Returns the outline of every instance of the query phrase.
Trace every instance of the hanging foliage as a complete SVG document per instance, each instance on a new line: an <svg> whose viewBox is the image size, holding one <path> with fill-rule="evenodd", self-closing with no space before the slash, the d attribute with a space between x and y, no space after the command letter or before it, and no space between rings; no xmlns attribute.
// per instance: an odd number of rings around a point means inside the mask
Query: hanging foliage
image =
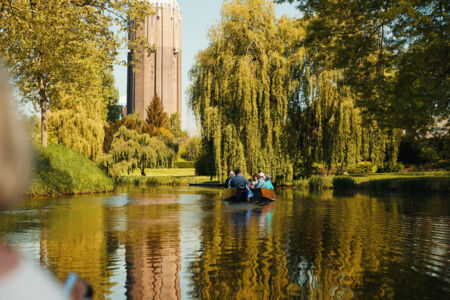
<svg viewBox="0 0 450 300"><path fill-rule="evenodd" d="M145 176L145 168L168 168L172 166L175 155L174 151L167 146L164 142L157 138L151 137L147 134L141 134L134 130L130 130L122 125L114 137L109 154L102 156L100 164L107 171L109 175L115 177L130 174L136 169L140 170L142 176Z"/></svg>
<svg viewBox="0 0 450 300"><path fill-rule="evenodd" d="M295 37L299 33L289 19L276 20L272 3L264 0L226 1L222 10L222 18L220 24L213 28L209 33L210 46L199 54L190 75L193 82L190 91L190 105L198 118L202 127L203 151L211 151L212 160L206 169L213 170L222 181L230 169L239 167L243 172L254 173L264 170L283 180L292 178L292 166L287 151L285 138L288 95L295 85L290 78L291 61L299 61L302 53L294 48Z"/></svg>
<svg viewBox="0 0 450 300"><path fill-rule="evenodd" d="M277 19L274 15L272 2L264 0L233 0L225 2L220 23L210 30L210 46L198 54L196 62L191 72L190 104L200 122L202 130L202 151L197 162L197 173L208 175L217 175L222 181L229 171L237 167L248 173L266 172L272 174L280 181L291 181L294 172L301 176L310 176L315 165L321 164L327 169L338 168L342 170L349 166L365 161L381 166L385 160L396 161L398 140L396 132L379 129L375 121L363 116L359 109L354 105L354 98L350 90L339 85L343 72L323 70L315 65L316 59L303 48L305 21L297 21L284 17Z"/></svg>

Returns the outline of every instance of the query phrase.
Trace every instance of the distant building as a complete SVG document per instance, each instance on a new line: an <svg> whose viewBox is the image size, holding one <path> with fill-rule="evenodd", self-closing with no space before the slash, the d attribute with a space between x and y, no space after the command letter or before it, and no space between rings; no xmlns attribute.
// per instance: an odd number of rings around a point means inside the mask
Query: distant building
<svg viewBox="0 0 450 300"><path fill-rule="evenodd" d="M121 120L127 116L127 106L125 105L121 105L121 111L119 119L121 119Z"/></svg>
<svg viewBox="0 0 450 300"><path fill-rule="evenodd" d="M144 50L142 54L141 61L137 66L135 71L130 65L128 69L127 96L127 114L138 113L144 120L146 109L156 94L159 95L161 99L166 112L170 115L177 112L181 115L182 111L181 58L181 25L182 21L180 8L177 0L147 0L154 9L157 14L147 17L144 24L140 35L145 36L150 44L153 45L156 51L149 56ZM129 61L133 58L133 53L129 52L128 59Z"/></svg>

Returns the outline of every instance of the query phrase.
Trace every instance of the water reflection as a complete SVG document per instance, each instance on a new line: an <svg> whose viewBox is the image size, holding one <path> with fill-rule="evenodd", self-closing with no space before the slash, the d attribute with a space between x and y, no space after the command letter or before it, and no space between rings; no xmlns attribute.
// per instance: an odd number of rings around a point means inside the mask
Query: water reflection
<svg viewBox="0 0 450 300"><path fill-rule="evenodd" d="M62 280L73 270L90 282L96 292L96 299L178 299L183 298L208 299L337 298L341 299L354 298L443 298L450 293L450 206L447 195L421 196L342 194L325 193L311 194L290 190L278 190L277 202L266 205L236 204L220 201L224 194L221 190L193 188L127 189L114 195L86 196L57 199L27 199L20 208L0 214L0 237L23 251L35 261L47 267Z"/></svg>

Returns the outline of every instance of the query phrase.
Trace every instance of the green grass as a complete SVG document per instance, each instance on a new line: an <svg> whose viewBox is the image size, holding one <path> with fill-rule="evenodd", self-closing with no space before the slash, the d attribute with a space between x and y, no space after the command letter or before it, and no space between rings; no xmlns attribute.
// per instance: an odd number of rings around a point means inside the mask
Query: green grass
<svg viewBox="0 0 450 300"><path fill-rule="evenodd" d="M131 184L139 186L145 185L152 186L186 186L190 184L213 183L217 183L214 181L210 181L210 177L204 176L169 176L125 176L117 178L116 183L120 185L127 185Z"/></svg>
<svg viewBox="0 0 450 300"><path fill-rule="evenodd" d="M442 171L434 171L436 172L392 173L384 173L358 177L352 177L357 184L357 189L365 189L379 191L390 191L413 192L450 192L450 172Z"/></svg>
<svg viewBox="0 0 450 300"><path fill-rule="evenodd" d="M419 177L423 178L428 177L450 177L450 172L444 171L436 171L432 172L414 172L408 173L410 172L388 173L380 173L368 175L360 176L350 176L354 179L356 183L367 182L375 180L397 179L400 178L410 178Z"/></svg>
<svg viewBox="0 0 450 300"><path fill-rule="evenodd" d="M195 176L195 169L193 168L171 168L169 169L146 169L145 171L146 173L146 177L191 177ZM136 170L133 174L132 176L139 176L141 171L137 170Z"/></svg>
<svg viewBox="0 0 450 300"><path fill-rule="evenodd" d="M60 145L52 145L45 148L36 148L36 165L33 183L27 194L36 195L78 194L85 193L104 192L114 190L113 180L105 175L94 163L82 155L72 150Z"/></svg>

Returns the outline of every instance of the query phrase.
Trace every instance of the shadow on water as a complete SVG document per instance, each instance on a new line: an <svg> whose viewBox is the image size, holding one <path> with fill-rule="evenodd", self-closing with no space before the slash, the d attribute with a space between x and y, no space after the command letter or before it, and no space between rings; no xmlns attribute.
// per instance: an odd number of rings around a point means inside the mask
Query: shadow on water
<svg viewBox="0 0 450 300"><path fill-rule="evenodd" d="M226 191L219 189L158 187L124 189L113 195L80 196L49 199L26 199L21 207L0 214L0 237L23 251L37 263L41 263L62 279L71 271L77 272L93 285L97 299L178 299L183 298L206 299L349 298L366 299L383 298L410 299L445 298L450 291L450 203L445 195L425 195L334 193L330 191L311 193L287 189L277 191L277 202L264 205L248 203L230 203L222 201Z"/></svg>

